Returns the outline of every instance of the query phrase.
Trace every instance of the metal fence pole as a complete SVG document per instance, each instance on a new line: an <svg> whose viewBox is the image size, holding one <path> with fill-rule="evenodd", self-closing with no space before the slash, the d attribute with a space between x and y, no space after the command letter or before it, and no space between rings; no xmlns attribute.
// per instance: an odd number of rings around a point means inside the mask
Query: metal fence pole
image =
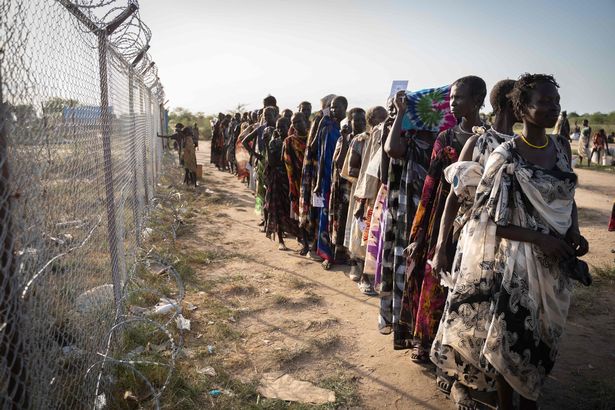
<svg viewBox="0 0 615 410"><path fill-rule="evenodd" d="M102 31L97 32L98 36L99 68L100 86L101 123L102 131L104 174L106 199L107 217L108 238L111 257L112 277L116 307L120 309L121 297L122 279L124 270L120 263L121 259L121 254L120 243L117 236L116 217L113 174L113 166L111 150L111 135L112 129L109 108L108 66L107 55L107 50L108 42L106 32Z"/></svg>
<svg viewBox="0 0 615 410"><path fill-rule="evenodd" d="M149 207L149 186L147 166L147 146L148 142L145 138L142 145L143 170L144 192L145 205ZM151 111L151 103L149 97L147 104L144 104L146 112L148 113ZM140 95L143 96L143 91L142 89ZM151 130L152 134L156 130ZM141 97L141 102L143 99Z"/></svg>
<svg viewBox="0 0 615 410"><path fill-rule="evenodd" d="M136 122L134 106L134 70L132 66L129 66L128 80L129 86L129 116L131 121L130 138L130 160L132 164L133 206L133 214L135 229L136 246L140 246L141 242L141 234L142 230L141 221L142 202L139 195L136 158L137 158L136 151L137 138L136 133Z"/></svg>

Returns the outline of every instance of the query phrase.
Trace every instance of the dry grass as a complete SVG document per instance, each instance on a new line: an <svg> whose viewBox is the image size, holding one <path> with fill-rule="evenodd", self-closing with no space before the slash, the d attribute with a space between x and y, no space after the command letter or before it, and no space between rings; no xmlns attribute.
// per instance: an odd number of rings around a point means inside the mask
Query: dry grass
<svg viewBox="0 0 615 410"><path fill-rule="evenodd" d="M615 265L603 265L601 266L594 266L592 270L592 274L602 279L608 280L610 281L615 280Z"/></svg>
<svg viewBox="0 0 615 410"><path fill-rule="evenodd" d="M319 386L336 391L337 402L328 405L316 406L266 399L257 394L258 378L242 377L241 381L230 372L250 369L254 354L275 361L275 367L292 368L306 360L326 356L341 347L342 341L338 335L326 332L338 324L336 318L314 321L294 320L294 326L277 325L287 331L291 328L303 338L295 348L261 351L250 342L264 335L253 332L259 331L246 325L260 315L267 315L269 309L308 309L323 303L323 298L312 291L313 283L298 278L282 276L278 271L242 272L225 266L235 260L248 261L248 257L227 251L217 240L222 234L213 224L203 232L202 223L197 236L196 221L219 221L225 208L233 204L234 198L220 193L201 196L182 187L164 183L160 192L162 205L151 214L149 224L154 230L148 241L148 246L155 246L158 253L171 262L186 285L188 300L199 306L195 312L185 312L185 316L193 321L193 330L186 335L186 350L178 359L176 371L162 397L162 408L187 410L209 408L250 409L320 409L346 408L359 405L355 380L342 373L328 374L326 378L314 377L312 381ZM173 291L168 282L168 275L155 273L155 269L139 269L137 275L142 284ZM175 216L168 194L172 189L182 192L183 221L176 232L176 240L172 240L171 228ZM134 347L146 344L148 331L140 332L135 328L126 340L126 346ZM134 296L131 301L140 306L149 306L157 301L154 295L145 293ZM276 281L284 289L284 293L262 291L260 284ZM196 369L212 365L218 374L214 377L198 374ZM160 376L155 369L142 369L156 381ZM223 393L216 398L208 393L215 388ZM205 248L197 237L208 237ZM207 345L216 346L213 354L208 352ZM126 374L120 380L135 379Z"/></svg>
<svg viewBox="0 0 615 410"><path fill-rule="evenodd" d="M315 285L311 282L309 282L301 279L295 276L291 276L287 278L288 287L289 289L298 290L302 290L311 288Z"/></svg>

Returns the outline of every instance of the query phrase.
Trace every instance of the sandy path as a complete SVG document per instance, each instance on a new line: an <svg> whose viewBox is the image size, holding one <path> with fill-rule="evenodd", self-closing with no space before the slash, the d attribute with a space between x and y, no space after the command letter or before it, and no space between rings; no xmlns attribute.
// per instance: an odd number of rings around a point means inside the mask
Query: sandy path
<svg viewBox="0 0 615 410"><path fill-rule="evenodd" d="M313 364L327 368L331 362L344 367L356 375L363 408L432 409L453 409L452 403L437 391L434 378L430 376L427 369L412 363L409 358L409 351L393 351L392 335L384 336L377 331L378 298L362 296L358 289L343 273L348 267L335 266L329 271L324 271L318 263L298 255L299 244L293 239L287 239L287 245L294 251L282 252L277 250L277 244L267 239L259 231L257 225L259 219L253 210L253 198L251 192L232 175L217 171L209 162L209 145L201 144L201 151L197 151L197 162L204 164L205 185L217 193L225 192L235 198L234 207L226 207L220 217L222 235L218 240L227 246L239 245L239 251L246 262L234 262L224 269L229 272L241 270L243 275L266 273L275 276L277 280L256 284L260 290L267 288L268 293L276 293L276 282L280 282L278 274L310 283L311 292L322 298L321 303L300 309L264 311L241 322L258 336L254 337L255 344L262 344L262 340L266 339L271 346L260 346L273 352L278 344L285 349L293 348L309 335L303 330L297 335L281 327L290 320L312 322L332 318L338 322L333 331L340 337L341 342L325 361ZM297 373L307 378L317 370L304 363ZM285 294L282 287L278 292ZM287 293L292 297L293 290Z"/></svg>
<svg viewBox="0 0 615 410"><path fill-rule="evenodd" d="M611 251L615 246L615 232L608 232L607 228L613 202L615 198L615 175L584 169L575 169L579 179L579 185L576 192L576 199L579 212L579 220L581 232L588 240L590 244L590 252L583 258L595 266L612 265L614 256Z"/></svg>

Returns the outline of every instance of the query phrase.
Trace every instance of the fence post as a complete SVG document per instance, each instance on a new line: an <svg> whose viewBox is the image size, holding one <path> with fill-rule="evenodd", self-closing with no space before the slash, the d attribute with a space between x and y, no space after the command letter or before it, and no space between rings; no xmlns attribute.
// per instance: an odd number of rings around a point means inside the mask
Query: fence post
<svg viewBox="0 0 615 410"><path fill-rule="evenodd" d="M18 295L18 280L15 269L14 239L12 233L11 197L10 186L10 173L8 159L8 124L9 118L8 105L4 103L2 75L3 50L0 49L0 284L3 288L0 297L0 361L0 366L4 374L0 374L0 388L7 390L0 392L0 408L15 410L29 407L29 399L26 387L27 376L24 363L25 355L22 337L20 333L21 306ZM8 403L4 401L7 396Z"/></svg>
<svg viewBox="0 0 615 410"><path fill-rule="evenodd" d="M142 148L143 163L144 165L143 170L143 174L145 191L145 202L146 206L149 206L150 192L149 182L148 178L147 161L147 146L151 141L144 141ZM144 87L147 94L147 103L145 107L150 118L150 123L153 115L152 110L152 94L150 88ZM141 74L143 76L154 66L154 62L151 62ZM151 150L152 148L152 156L153 152L154 145L152 142ZM156 130L152 130L152 134L158 131Z"/></svg>
<svg viewBox="0 0 615 410"><path fill-rule="evenodd" d="M114 191L113 170L113 166L111 150L111 116L109 110L109 95L107 50L108 43L106 31L101 30L97 32L98 38L100 89L101 121L103 149L103 158L106 199L107 217L108 239L111 257L112 277L116 307L120 310L122 280L124 269L121 265L121 254L120 243L117 236L116 215Z"/></svg>
<svg viewBox="0 0 615 410"><path fill-rule="evenodd" d="M141 221L142 201L139 195L136 158L136 146L137 142L136 137L136 122L134 106L134 70L132 65L128 66L129 86L129 116L131 121L130 134L130 160L132 164L133 194L133 214L135 229L136 245L141 246L141 234L142 230Z"/></svg>

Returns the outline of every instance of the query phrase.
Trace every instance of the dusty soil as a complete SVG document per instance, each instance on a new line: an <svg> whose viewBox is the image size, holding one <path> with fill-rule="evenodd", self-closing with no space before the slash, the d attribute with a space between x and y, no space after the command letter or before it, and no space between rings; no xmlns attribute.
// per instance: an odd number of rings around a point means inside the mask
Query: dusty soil
<svg viewBox="0 0 615 410"><path fill-rule="evenodd" d="M609 173L580 169L575 170L579 178L579 185L576 192L576 200L579 211L580 228L582 233L590 243L590 251L584 259L589 263L595 266L613 265L615 255L610 251L615 248L615 232L608 232L607 227L615 195L615 175Z"/></svg>
<svg viewBox="0 0 615 410"><path fill-rule="evenodd" d="M291 237L287 241L290 251L277 251L277 244L260 233L251 192L233 176L216 170L209 162L209 145L202 143L197 155L198 162L204 165L204 189L209 189L207 206L196 215L194 233L180 240L184 248L208 252L215 261L204 266L195 265L197 286L189 286L186 299L200 307L192 313L193 328L184 343L188 352L201 352L214 341L219 364L229 375L245 383L257 383L263 373L279 370L337 391L339 407L410 409L453 409L452 403L437 391L430 366L419 366L410 361L408 351L393 351L392 336L382 336L377 330L378 298L363 296L346 276L348 266L336 266L325 272L318 263L298 254L299 245ZM615 408L615 314L615 295L612 277L599 279L597 285L587 289L580 289L571 309L569 325L561 349L561 356L548 382L541 405L543 409L586 408ZM615 193L615 176L581 170L577 196L583 234L589 239L592 250L586 259L594 265L613 266L615 234L605 231ZM206 363L202 355L187 354L188 366L197 367Z"/></svg>

